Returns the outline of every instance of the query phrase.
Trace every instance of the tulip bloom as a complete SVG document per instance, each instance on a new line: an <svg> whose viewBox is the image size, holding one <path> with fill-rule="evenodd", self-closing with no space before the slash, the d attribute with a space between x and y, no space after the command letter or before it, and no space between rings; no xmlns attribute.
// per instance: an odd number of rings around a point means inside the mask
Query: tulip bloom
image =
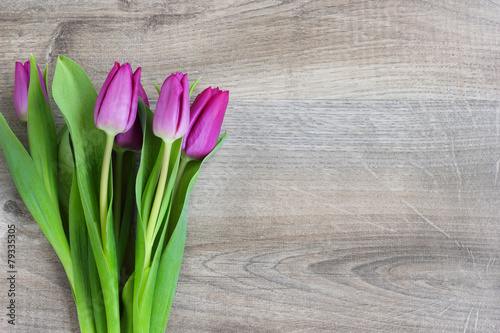
<svg viewBox="0 0 500 333"><path fill-rule="evenodd" d="M183 148L187 157L200 160L210 153L216 145L225 113L228 103L229 95L229 91L221 91L217 88L213 89L210 87L197 96L191 108L191 115L194 119L192 119L190 128L184 139Z"/></svg>
<svg viewBox="0 0 500 333"><path fill-rule="evenodd" d="M172 142L185 134L188 128L190 115L189 96L189 86L187 74L177 73L169 76L164 82L161 89L153 120L153 133L157 136L161 138L166 142Z"/></svg>
<svg viewBox="0 0 500 333"><path fill-rule="evenodd" d="M116 62L106 79L96 101L94 112L94 118L96 126L111 136L128 131L134 123L136 116L139 93L141 68L137 68L136 72L132 75L132 70L130 64L126 63L120 66L119 62Z"/></svg>
<svg viewBox="0 0 500 333"><path fill-rule="evenodd" d="M28 92L30 80L30 62L29 60L23 64L19 62L16 62L15 67L15 76L14 99L14 108L17 116L19 120L23 121L27 121L28 117ZM42 74L37 64L38 73L40 82L42 89L48 104L49 102L46 87L44 82Z"/></svg>
<svg viewBox="0 0 500 333"><path fill-rule="evenodd" d="M115 138L116 145L119 147L124 149L138 152L142 149L143 137L142 128L139 117L136 117L135 121L131 128L127 131L123 133L118 133ZM141 84L140 83L138 94L145 104L149 107L149 102L146 94Z"/></svg>

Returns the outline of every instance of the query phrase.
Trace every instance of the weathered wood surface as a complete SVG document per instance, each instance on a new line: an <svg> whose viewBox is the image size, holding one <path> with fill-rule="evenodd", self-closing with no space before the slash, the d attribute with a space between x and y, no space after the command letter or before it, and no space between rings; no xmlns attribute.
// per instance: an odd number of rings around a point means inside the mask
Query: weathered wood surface
<svg viewBox="0 0 500 333"><path fill-rule="evenodd" d="M231 89L231 102L223 127L231 133L225 145L204 168L191 198L186 251L168 329L173 332L414 332L498 332L500 328L500 76L500 3L493 1L355 1L212 1L154 2L124 1L4 1L0 3L2 44L0 110L21 140L27 142L24 125L17 122L12 109L13 61L26 59L30 51L53 72L57 54L64 54L80 62L99 89L114 59L143 66L143 82L158 81L176 69L203 76L203 83ZM75 332L79 330L71 293L60 263L17 193L1 152L0 156L1 300L6 299L6 225L14 223L18 230L18 314L18 324L13 331L2 314L0 330L18 332ZM154 87L146 85L146 91L154 97ZM63 123L57 110L58 126Z"/></svg>

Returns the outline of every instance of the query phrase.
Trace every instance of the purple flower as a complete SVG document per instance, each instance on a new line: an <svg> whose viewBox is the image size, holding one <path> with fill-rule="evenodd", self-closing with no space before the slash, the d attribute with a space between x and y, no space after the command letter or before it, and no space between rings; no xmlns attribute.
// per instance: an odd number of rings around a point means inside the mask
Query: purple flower
<svg viewBox="0 0 500 333"><path fill-rule="evenodd" d="M164 82L162 86L153 119L153 133L167 142L171 142L183 136L186 132L188 128L190 115L189 98L189 86L187 74L177 73L169 76Z"/></svg>
<svg viewBox="0 0 500 333"><path fill-rule="evenodd" d="M118 133L115 138L115 141L118 147L120 147L126 150L136 151L140 151L142 149L143 139L143 134L140 120L137 116L131 128L127 131L123 133ZM149 102L146 94L142 84L140 84L138 94L144 103L149 107Z"/></svg>
<svg viewBox="0 0 500 333"><path fill-rule="evenodd" d="M213 89L209 87L197 96L191 107L191 115L194 119L191 120L191 124L189 130L184 139L183 146L186 156L196 159L202 159L212 151L216 144L218 138L225 113L228 103L229 95L229 91L221 91L217 88Z"/></svg>
<svg viewBox="0 0 500 333"><path fill-rule="evenodd" d="M119 62L116 62L105 81L97 99L94 112L94 118L96 126L110 135L114 135L128 131L134 123L137 113L137 109L140 87L140 79L141 69L139 66L133 75L130 64L126 63L120 66Z"/></svg>
<svg viewBox="0 0 500 333"><path fill-rule="evenodd" d="M14 108L17 116L19 120L24 121L28 121L28 94L30 79L30 62L29 60L23 64L19 62L16 62L15 67L15 76L14 99ZM43 92L48 104L49 101L45 84L42 73L37 65L39 79Z"/></svg>

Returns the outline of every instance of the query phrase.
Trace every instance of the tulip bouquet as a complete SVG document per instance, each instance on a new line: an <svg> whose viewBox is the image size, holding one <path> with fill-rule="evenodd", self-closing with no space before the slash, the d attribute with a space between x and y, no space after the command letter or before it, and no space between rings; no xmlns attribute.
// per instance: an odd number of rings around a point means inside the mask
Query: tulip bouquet
<svg viewBox="0 0 500 333"><path fill-rule="evenodd" d="M187 212L189 196L203 164L222 144L227 134L218 137L228 102L228 92L208 87L190 104L190 96L199 79L190 88L186 74L176 73L169 76L158 90L159 96L154 114L150 109L148 99L140 81L141 67L133 73L130 64L114 64L98 95L84 70L77 63L63 56L58 57L52 87L52 95L64 118L65 124L57 133L47 85L47 66L42 74L33 56L24 64L16 63L15 74L14 107L18 118L27 122L29 153L0 116L0 142L17 188L24 202L57 254L67 275L76 305L81 332L164 332L175 292L185 244Z"/></svg>

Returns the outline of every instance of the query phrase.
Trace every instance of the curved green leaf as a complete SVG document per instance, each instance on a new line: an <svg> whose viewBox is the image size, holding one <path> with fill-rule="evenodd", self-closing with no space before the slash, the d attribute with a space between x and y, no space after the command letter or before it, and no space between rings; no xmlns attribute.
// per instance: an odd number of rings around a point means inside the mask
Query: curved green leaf
<svg viewBox="0 0 500 333"><path fill-rule="evenodd" d="M3 149L6 160L19 193L26 206L54 249L61 261L68 277L72 289L74 288L73 271L69 246L68 242L63 229L59 211L56 208L49 195L42 179L33 161L24 147L11 130L4 118L0 113L0 143Z"/></svg>
<svg viewBox="0 0 500 333"><path fill-rule="evenodd" d="M100 184L100 177L95 177L100 174L106 138L105 133L97 128L94 123L94 108L97 95L94 88L87 75L80 66L69 58L59 56L56 67L53 83L53 96L65 119L72 139L78 183L88 231L95 261L98 271L104 298L108 332L119 332L120 327L119 318L119 306L118 275L116 264L107 260L100 234L98 200ZM114 240L111 246L116 246ZM111 249L107 249L108 254Z"/></svg>
<svg viewBox="0 0 500 333"><path fill-rule="evenodd" d="M35 59L31 54L30 63L30 80L28 94L28 135L30 154L41 177L44 183L48 193L56 208L59 209L57 189L57 155L56 134L54 116L50 104L48 104L42 89Z"/></svg>
<svg viewBox="0 0 500 333"><path fill-rule="evenodd" d="M81 331L84 333L91 332L96 332L94 317L94 311L93 307L90 280L88 265L89 260L88 255L88 235L82 206L78 186L76 174L74 174L69 205L69 229L72 259L75 285L74 291L74 295Z"/></svg>
<svg viewBox="0 0 500 333"><path fill-rule="evenodd" d="M74 165L73 154L70 143L69 132L65 124L58 134L57 139L57 153L58 157L57 170L57 177L58 193L59 205L63 227L68 238L69 238L69 221L68 223L69 215L69 203L71 188L72 189Z"/></svg>

